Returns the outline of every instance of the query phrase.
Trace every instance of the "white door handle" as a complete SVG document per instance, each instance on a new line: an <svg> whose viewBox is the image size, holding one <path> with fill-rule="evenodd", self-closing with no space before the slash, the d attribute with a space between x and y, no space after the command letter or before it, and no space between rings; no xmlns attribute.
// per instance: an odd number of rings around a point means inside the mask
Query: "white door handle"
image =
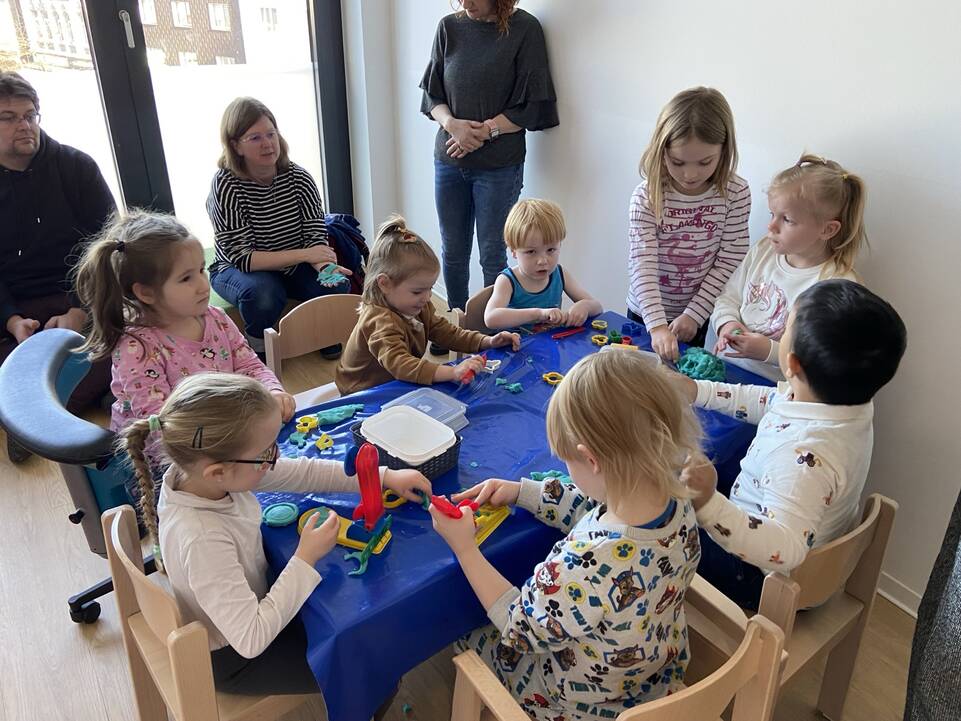
<svg viewBox="0 0 961 721"><path fill-rule="evenodd" d="M121 10L119 13L119 19L123 22L125 31L128 48L132 49L136 47L133 32L130 15L127 10Z"/></svg>

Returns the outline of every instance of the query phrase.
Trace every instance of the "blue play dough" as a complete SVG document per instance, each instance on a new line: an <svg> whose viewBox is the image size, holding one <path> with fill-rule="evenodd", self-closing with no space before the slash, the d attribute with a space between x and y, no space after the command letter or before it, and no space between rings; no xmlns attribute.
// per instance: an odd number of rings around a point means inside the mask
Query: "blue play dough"
<svg viewBox="0 0 961 721"><path fill-rule="evenodd" d="M280 502L268 506L263 509L262 515L262 519L265 524L272 527L280 527L288 525L296 521L299 515L299 509L294 503L286 502Z"/></svg>

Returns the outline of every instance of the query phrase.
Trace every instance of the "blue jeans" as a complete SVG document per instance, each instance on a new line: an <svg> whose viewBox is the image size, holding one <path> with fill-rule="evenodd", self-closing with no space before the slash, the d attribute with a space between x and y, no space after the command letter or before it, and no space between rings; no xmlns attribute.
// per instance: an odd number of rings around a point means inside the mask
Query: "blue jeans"
<svg viewBox="0 0 961 721"><path fill-rule="evenodd" d="M742 607L757 610L759 604L765 572L724 549L713 540L704 528L698 528L701 551L701 556L697 570L698 574L708 581L726 596Z"/></svg>
<svg viewBox="0 0 961 721"><path fill-rule="evenodd" d="M453 308L464 308L468 297L469 269L475 225L485 286L492 285L496 277L508 264L503 235L504 223L523 186L523 163L498 169L475 169L454 167L435 159L435 199L442 242L443 270L449 306Z"/></svg>
<svg viewBox="0 0 961 721"><path fill-rule="evenodd" d="M278 271L257 271L245 273L233 267L226 268L211 274L210 281L213 288L220 296L238 308L243 319L246 334L253 338L262 338L267 327L271 327L280 318L289 298L302 301L329 294L349 292L349 285L345 283L335 287L326 287L317 282L317 272L310 264L300 263L292 274L288 275Z"/></svg>

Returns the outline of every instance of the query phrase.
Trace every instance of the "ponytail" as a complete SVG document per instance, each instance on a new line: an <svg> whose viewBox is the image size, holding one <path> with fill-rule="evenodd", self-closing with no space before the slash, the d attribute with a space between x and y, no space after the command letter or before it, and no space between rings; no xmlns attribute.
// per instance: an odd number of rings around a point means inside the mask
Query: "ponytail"
<svg viewBox="0 0 961 721"><path fill-rule="evenodd" d="M168 278L173 266L175 244L194 239L174 216L133 209L123 215L115 214L96 238L89 243L73 273L75 289L82 303L89 312L91 326L86 341L76 352L87 353L92 362L109 356L129 324L144 325L151 311L134 293L133 286L137 284L158 289Z"/></svg>

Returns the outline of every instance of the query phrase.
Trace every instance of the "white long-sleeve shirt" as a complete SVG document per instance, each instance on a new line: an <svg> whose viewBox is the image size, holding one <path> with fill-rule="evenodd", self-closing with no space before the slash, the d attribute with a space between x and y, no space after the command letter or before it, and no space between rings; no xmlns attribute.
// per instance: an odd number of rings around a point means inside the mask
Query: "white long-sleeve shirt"
<svg viewBox="0 0 961 721"><path fill-rule="evenodd" d="M810 548L821 546L848 532L857 522L860 499L870 464L873 446L873 402L852 406L793 401L788 383L781 383L777 388L698 381L697 405L759 425L757 434L741 464L741 470L732 488L730 499L717 492L697 513L697 521L721 547L765 571L789 572L804 560Z"/></svg>
<svg viewBox="0 0 961 721"><path fill-rule="evenodd" d="M627 300L628 307L642 318L648 330L669 322L683 313L693 318L700 327L711 315L717 297L749 248L748 223L751 204L750 188L744 179L733 173L728 180L725 197L714 186L698 196L685 196L669 188L665 188L663 215L658 224L648 202L646 177L635 189L630 202L629 255L630 285Z"/></svg>
<svg viewBox="0 0 961 721"><path fill-rule="evenodd" d="M795 268L788 263L784 255L777 253L769 240L764 238L749 250L744 260L728 281L723 292L716 300L705 345L710 351L715 345L720 328L729 321L741 322L751 331L767 336L772 343L766 360L731 358L725 356L725 360L771 380L784 380L778 364L778 342L784 331L790 310L799 295L822 279L841 278L860 281L855 272L838 274L832 261L808 268Z"/></svg>
<svg viewBox="0 0 961 721"><path fill-rule="evenodd" d="M264 651L299 610L321 579L320 573L294 555L271 587L267 587L267 563L262 544L260 504L253 492L232 493L219 500L211 500L171 488L177 470L172 466L165 474L158 506L160 545L168 577L185 622L200 621L208 630L211 651L229 645L245 658L254 658ZM266 473L257 491L280 490L297 492L356 491L357 481L344 475L342 462L302 458L279 458L274 470Z"/></svg>

